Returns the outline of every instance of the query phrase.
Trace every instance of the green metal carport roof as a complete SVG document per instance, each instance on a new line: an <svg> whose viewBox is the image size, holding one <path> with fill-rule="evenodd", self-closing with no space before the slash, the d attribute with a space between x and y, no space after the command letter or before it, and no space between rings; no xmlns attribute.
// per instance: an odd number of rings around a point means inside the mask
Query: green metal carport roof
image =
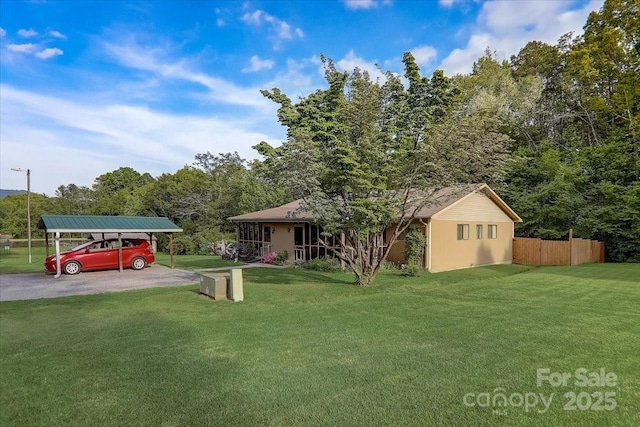
<svg viewBox="0 0 640 427"><path fill-rule="evenodd" d="M51 233L60 232L77 232L108 233L129 232L164 233L180 232L184 231L166 217L111 216L67 215L42 215L37 227Z"/></svg>
<svg viewBox="0 0 640 427"><path fill-rule="evenodd" d="M61 233L124 233L139 232L148 233L151 238L152 233L168 233L170 240L170 257L171 269L174 265L172 238L174 232L184 231L166 217L107 216L69 215L42 215L37 228L45 230L46 250L47 257L49 252L48 233L55 234L56 262L56 278L59 278L61 274L59 241ZM119 270L123 271L122 258L122 248L119 248Z"/></svg>

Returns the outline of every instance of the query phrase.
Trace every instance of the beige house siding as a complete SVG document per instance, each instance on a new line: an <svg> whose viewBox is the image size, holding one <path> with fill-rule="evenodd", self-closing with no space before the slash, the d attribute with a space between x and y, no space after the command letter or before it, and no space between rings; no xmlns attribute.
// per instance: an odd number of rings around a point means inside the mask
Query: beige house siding
<svg viewBox="0 0 640 427"><path fill-rule="evenodd" d="M512 250L513 222L470 221L466 220L453 221L433 219L431 225L431 272L445 271L482 265L501 264L510 264L512 260ZM457 240L457 224L469 224L469 240ZM497 224L497 239L488 239L488 224ZM483 225L483 239L477 239L476 229L477 224Z"/></svg>
<svg viewBox="0 0 640 427"><path fill-rule="evenodd" d="M463 198L457 202L432 216L434 220L474 221L481 222L512 222L512 219L497 205L487 196L484 193L474 192Z"/></svg>
<svg viewBox="0 0 640 427"><path fill-rule="evenodd" d="M405 246L406 246L404 238L401 238L395 241L386 260L401 264L406 262L404 254ZM426 234L426 221L424 224L419 221L421 220L413 220L411 227L418 227ZM386 233L389 238L392 236L396 229L396 224L387 227Z"/></svg>
<svg viewBox="0 0 640 427"><path fill-rule="evenodd" d="M293 223L265 223L264 225L270 226L274 231L271 236L271 252L279 253L285 250L288 252L290 259L292 259L294 254L293 235Z"/></svg>

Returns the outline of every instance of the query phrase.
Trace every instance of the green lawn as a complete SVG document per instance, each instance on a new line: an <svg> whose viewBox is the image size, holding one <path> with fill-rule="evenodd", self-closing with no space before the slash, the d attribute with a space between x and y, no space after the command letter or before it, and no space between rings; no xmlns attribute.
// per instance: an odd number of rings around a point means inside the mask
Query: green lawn
<svg viewBox="0 0 640 427"><path fill-rule="evenodd" d="M29 265L28 258L28 247L12 247L9 253L4 252L0 247L0 274L26 273L35 272L44 272L45 246L34 246L32 249L32 263Z"/></svg>
<svg viewBox="0 0 640 427"><path fill-rule="evenodd" d="M182 255L178 256L174 256L175 268L184 269L202 269L222 267L232 266L236 266L244 263L236 263L231 260L222 260L219 256L199 255ZM156 264L170 266L170 255L167 253L156 253Z"/></svg>
<svg viewBox="0 0 640 427"><path fill-rule="evenodd" d="M99 295L0 304L0 425L273 425L362 425L510 425L640 426L640 264L595 264L572 267L495 266L412 278L401 277L394 271L383 272L371 288L352 287L350 274L331 274L292 269L245 269L245 302L213 301L198 294L196 285ZM499 387L511 398L516 393L554 394L548 410L510 406L498 414L492 414L493 407L465 406L464 399L467 394L492 393ZM615 387L577 387L573 375L566 386L536 385L536 369L573 373L583 367L595 372L601 368L618 375ZM581 407L604 392L615 392L615 410L564 410L570 391L582 396Z"/></svg>
<svg viewBox="0 0 640 427"><path fill-rule="evenodd" d="M0 274L28 273L33 272L44 272L44 262L46 254L44 246L36 246L32 248L32 263L28 264L28 249L25 247L13 247L9 253L5 253L0 247ZM223 260L218 256L196 255L182 255L180 256L175 256L175 267L181 269L200 269L221 267L237 265L233 261ZM156 263L161 265L170 266L170 261L169 254L163 253L156 253ZM56 249L50 249L50 254L54 254Z"/></svg>

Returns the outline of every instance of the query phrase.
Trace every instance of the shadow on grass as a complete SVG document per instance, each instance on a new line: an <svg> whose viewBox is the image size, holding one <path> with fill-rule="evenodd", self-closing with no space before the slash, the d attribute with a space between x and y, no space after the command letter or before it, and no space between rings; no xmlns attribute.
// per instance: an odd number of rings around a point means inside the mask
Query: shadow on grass
<svg viewBox="0 0 640 427"><path fill-rule="evenodd" d="M245 279L253 283L264 284L302 284L306 282L316 282L329 284L332 283L348 284L350 285L354 284L352 276L346 273L326 273L302 269L296 269L292 268L284 269L258 268L244 269Z"/></svg>

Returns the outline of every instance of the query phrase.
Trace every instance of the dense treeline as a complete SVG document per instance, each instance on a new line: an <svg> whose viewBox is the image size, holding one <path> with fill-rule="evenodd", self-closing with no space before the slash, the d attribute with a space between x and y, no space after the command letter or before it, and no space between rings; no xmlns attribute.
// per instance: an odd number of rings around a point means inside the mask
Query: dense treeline
<svg viewBox="0 0 640 427"><path fill-rule="evenodd" d="M516 235L549 238L565 238L572 227L576 236L605 241L608 261L640 261L640 25L640 12L637 0L608 0L600 11L589 15L583 36L565 35L554 45L531 41L508 61L498 61L489 50L474 65L472 73L448 78L438 70L427 81L429 98L413 111L427 118L422 124L425 138L438 138L443 130L467 138L473 134L479 151L498 140L505 151L491 156L500 159L502 172L484 177L523 218L523 223L516 225ZM214 155L208 152L196 154L194 163L175 172L156 177L124 167L97 177L91 188L71 184L59 187L54 198L32 194L32 224L36 223L41 214L154 215L170 217L186 231L176 240L183 252L207 252L209 243L234 231L226 217L288 202L297 195L294 186L283 185L267 155L264 161L247 162L234 153ZM26 195L12 195L0 199L0 230L19 236L26 235ZM469 166L478 169L477 177L491 166L477 162ZM271 148L259 143L257 147L264 155ZM417 70L409 69L407 84L411 82L412 72L419 77Z"/></svg>
<svg viewBox="0 0 640 427"><path fill-rule="evenodd" d="M43 235L35 226L41 214L78 215L114 215L165 216L170 218L185 230L174 239L178 253L208 253L212 241L234 237L235 229L225 218L239 213L266 208L289 201L289 194L284 190L275 188L259 175L259 167L251 167L236 153L215 155L204 153L196 155L195 162L171 174L166 173L155 178L147 173L142 174L127 166L96 177L92 188L72 184L58 186L54 198L32 193L31 200L31 218L34 236ZM26 194L8 196L0 199L0 228L2 232L26 238ZM160 249L164 248L163 236L158 236L161 241Z"/></svg>

